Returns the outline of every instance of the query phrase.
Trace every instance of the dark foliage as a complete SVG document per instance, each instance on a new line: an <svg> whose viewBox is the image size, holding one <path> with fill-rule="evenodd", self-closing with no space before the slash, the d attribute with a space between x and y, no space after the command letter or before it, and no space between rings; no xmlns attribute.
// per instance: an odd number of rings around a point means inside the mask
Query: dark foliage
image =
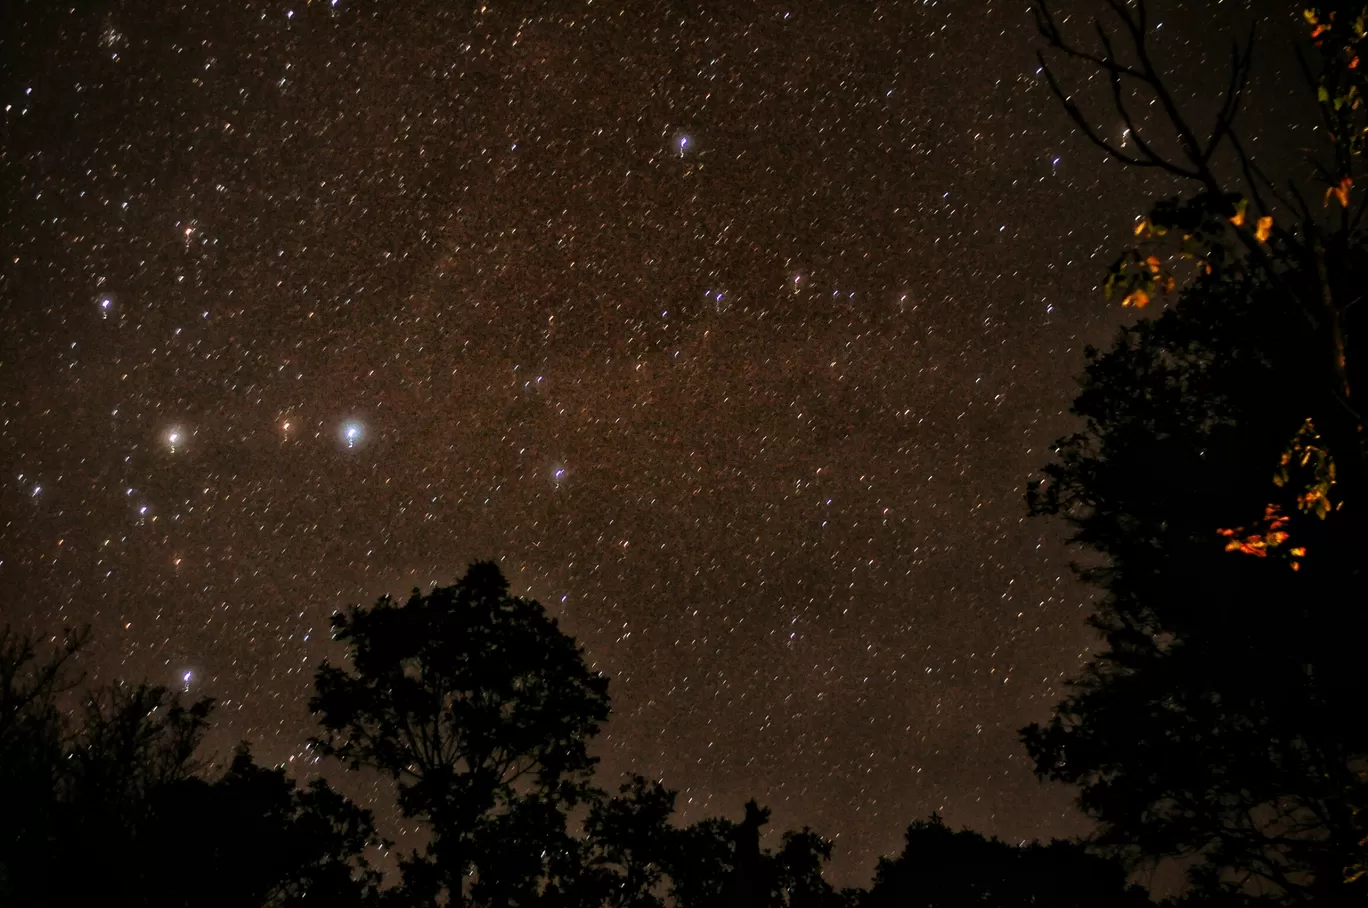
<svg viewBox="0 0 1368 908"><path fill-rule="evenodd" d="M761 847L762 828L768 823L769 811L750 801L740 822L711 817L687 827L676 827L670 823L676 793L638 777L623 787L620 796L592 811L587 829L597 868L608 871L612 906L651 908L669 903L680 908L837 908L850 903L824 880L821 869L831 856L832 844L808 829L785 832L778 852Z"/></svg>
<svg viewBox="0 0 1368 908"><path fill-rule="evenodd" d="M679 843L680 830L671 825L677 794L659 783L635 776L622 786L618 796L610 799L596 799L584 825L590 853L586 875L604 903L620 908L664 908L665 869L670 866Z"/></svg>
<svg viewBox="0 0 1368 908"><path fill-rule="evenodd" d="M362 856L376 841L370 815L318 780L300 789L282 770L260 767L243 745L223 774L211 778L196 758L212 705L205 699L186 705L161 687L117 685L86 696L73 714L61 701L76 696L69 664L82 639L73 636L45 656L33 639L0 631L0 793L6 808L0 828L0 902L39 906L93 903L144 908L323 905L360 908L427 908L441 904L569 908L856 908L863 905L924 904L1083 905L1074 895L1122 894L1120 869L1060 843L1016 849L932 824L914 825L905 855L880 864L880 886L872 893L834 889L822 876L833 845L810 829L785 832L773 848L763 842L770 813L752 800L739 821L712 817L684 827L675 823L676 794L658 782L634 776L612 797L589 784L593 761L583 746L607 713L606 681L585 666L578 648L535 603L509 597L502 576L490 565L475 565L457 587L338 616L339 637L350 645L353 673L323 666L317 677L326 751L350 763L383 769L397 780L401 804L430 837L430 848L400 861L400 877L384 881Z"/></svg>
<svg viewBox="0 0 1368 908"><path fill-rule="evenodd" d="M282 772L257 766L245 749L238 751L227 773L210 781L194 759L212 706L206 699L185 705L162 687L117 685L86 695L70 719L59 701L74 683L66 668L81 639L73 636L46 658L35 641L6 629L0 632L0 802L5 806L0 831L0 904L63 906L78 904L163 908L363 904L376 879L359 855L374 841L370 816L318 781L301 791Z"/></svg>
<svg viewBox="0 0 1368 908"><path fill-rule="evenodd" d="M1363 557L1344 524L1304 515L1290 524L1293 539L1308 550L1298 572L1278 559L1227 551L1216 530L1246 521L1251 503L1289 496L1269 479L1316 371L1302 361L1301 322L1270 293L1212 278L1187 293L1181 307L1125 331L1109 353L1094 353L1074 411L1087 422L1084 432L1061 441L1045 486L1031 499L1035 512L1067 515L1077 540L1108 557L1105 566L1086 573L1108 593L1094 622L1107 644L1049 725L1027 729L1026 743L1042 774L1082 786L1081 805L1104 823L1103 842L1130 846L1138 855L1195 857L1193 881L1210 890L1217 881L1320 905L1363 896L1342 884L1343 872L1361 853L1353 813L1368 797L1360 772L1368 755L1368 728L1360 719L1368 672L1361 650L1368 619Z"/></svg>
<svg viewBox="0 0 1368 908"><path fill-rule="evenodd" d="M509 597L504 579L492 565L476 564L456 587L340 615L335 623L352 656L352 672L321 666L315 705L323 720L322 749L352 765L379 768L395 778L402 811L418 819L429 840L427 850L401 858L399 878L387 880L363 858L377 844L371 816L319 780L299 788L282 770L263 768L242 745L223 774L212 777L196 759L213 704L203 699L187 705L162 687L115 685L78 698L71 662L83 639L72 635L47 653L31 638L0 630L0 902L38 907L95 903L121 908L285 908L320 904L345 908L429 908L436 905L563 908L840 908L901 904L1084 905L1097 894L1114 896L1113 905L1144 904L1123 891L1119 867L1062 843L1016 849L934 824L914 824L903 857L882 863L875 891L835 890L822 875L833 845L808 828L784 833L773 848L763 843L770 812L751 800L739 821L712 817L684 827L675 823L676 793L657 782L634 776L612 797L590 785L593 762L584 745L607 714L606 680L586 667L576 645L535 602Z"/></svg>
<svg viewBox="0 0 1368 908"><path fill-rule="evenodd" d="M1080 845L1062 841L1014 846L968 831L951 831L936 814L927 821L914 822L907 828L905 850L895 859L880 859L872 888L859 902L860 908L952 908L989 905L1000 908L1136 908L1153 904L1141 888L1128 885L1124 871L1114 863L1086 852Z"/></svg>
<svg viewBox="0 0 1368 908"><path fill-rule="evenodd" d="M396 781L401 812L424 821L431 838L425 850L403 860L405 884L415 898L429 900L442 894L456 905L528 905L576 884L566 877L578 846L568 832L567 811L586 799L593 761L585 746L608 715L607 679L587 667L579 649L537 602L508 595L508 584L493 563L478 563L456 585L414 595L402 606L387 599L334 616L334 637L348 647L350 667L321 666L317 675L317 694L310 704L322 723L321 750L351 766L376 768Z"/></svg>
<svg viewBox="0 0 1368 908"><path fill-rule="evenodd" d="M1080 786L1080 804L1101 823L1098 842L1146 862L1178 857L1189 870L1191 904L1356 905L1368 901L1363 813L1368 804L1368 724L1362 721L1368 670L1362 647L1368 627L1368 436L1360 403L1367 374L1356 342L1364 328L1368 259L1359 173L1367 134L1359 53L1367 48L1368 8L1360 2L1306 8L1306 43L1299 45L1308 118L1319 124L1303 168L1283 179L1262 171L1236 127L1253 56L1255 33L1232 49L1230 74L1209 129L1192 124L1147 44L1154 21L1146 3L1105 0L1092 49L1069 36L1048 2L1037 2L1038 22L1054 63L1068 59L1106 77L1113 108L1130 128L1128 151L1093 131L1077 102L1048 68L1049 83L1083 135L1120 161L1189 180L1195 193L1155 204L1108 282L1136 307L1182 287L1173 310L1125 330L1107 353L1092 352L1075 410L1085 428L1059 443L1044 482L1028 495L1033 512L1066 517L1077 541L1103 558L1082 574L1106 592L1094 621L1106 642L1049 723L1023 732L1039 774ZM1178 281L1170 263L1192 261L1194 277Z"/></svg>
<svg viewBox="0 0 1368 908"><path fill-rule="evenodd" d="M348 801L320 779L301 789L280 769L267 769L255 763L245 747L238 750L225 774L212 782L197 777L156 793L152 806L153 821L145 836L156 844L145 878L175 895L157 904L194 906L297 905L357 906L369 903L380 878L359 857L374 841L371 814Z"/></svg>
<svg viewBox="0 0 1368 908"><path fill-rule="evenodd" d="M508 595L507 583L493 564L475 564L458 584L396 603L386 600L336 616L335 637L349 646L350 668L321 667L313 707L323 725L320 748L351 766L370 766L395 778L402 813L422 820L431 840L424 851L402 858L404 900L427 905L436 897L471 906L719 906L819 908L839 904L820 872L831 845L809 831L789 834L777 854L760 847L760 831L769 814L752 803L741 823L712 818L682 829L671 823L676 795L659 784L635 777L612 799L593 788L587 743L608 713L607 680L586 667L579 649L537 603ZM577 806L586 810L580 835L570 817Z"/></svg>

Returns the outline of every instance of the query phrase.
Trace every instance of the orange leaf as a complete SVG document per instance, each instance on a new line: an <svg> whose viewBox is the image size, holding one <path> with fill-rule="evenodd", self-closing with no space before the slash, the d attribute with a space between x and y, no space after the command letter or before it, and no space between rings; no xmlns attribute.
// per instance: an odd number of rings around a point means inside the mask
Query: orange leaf
<svg viewBox="0 0 1368 908"><path fill-rule="evenodd" d="M1143 308L1150 300L1148 293L1140 289L1136 289L1126 296L1122 302L1123 307L1135 306L1137 308Z"/></svg>
<svg viewBox="0 0 1368 908"><path fill-rule="evenodd" d="M1353 182L1351 177L1345 176L1338 185L1330 187L1326 191L1324 204L1328 206L1331 196L1335 197L1340 202L1341 206L1347 208L1349 204L1349 195Z"/></svg>
<svg viewBox="0 0 1368 908"><path fill-rule="evenodd" d="M1256 237L1259 242L1266 242L1270 234L1274 219L1270 216L1265 216L1258 220L1255 233Z"/></svg>

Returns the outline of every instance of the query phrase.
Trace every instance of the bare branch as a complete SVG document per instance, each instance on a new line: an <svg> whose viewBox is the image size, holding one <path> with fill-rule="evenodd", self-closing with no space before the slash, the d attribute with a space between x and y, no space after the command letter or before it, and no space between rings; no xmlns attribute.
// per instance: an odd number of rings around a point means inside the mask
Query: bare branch
<svg viewBox="0 0 1368 908"><path fill-rule="evenodd" d="M1232 44L1231 53L1231 70L1229 83L1216 118L1215 124L1205 150L1206 159L1209 160L1225 137L1234 138L1232 130L1251 74L1253 50L1255 43L1257 24L1253 24L1250 29L1250 33L1242 53L1238 44Z"/></svg>
<svg viewBox="0 0 1368 908"><path fill-rule="evenodd" d="M1122 62L1116 53L1111 37L1099 21L1093 23L1103 50L1101 54L1087 52L1066 40L1046 0L1036 0L1034 11L1037 25L1049 49L1091 65L1107 74L1117 112L1125 121L1130 139L1135 142L1140 155L1130 155L1100 136L1088 123L1080 108L1071 100L1046 62L1043 52L1038 54L1042 69L1054 93L1085 137L1119 161L1135 166L1156 168L1182 178L1204 183L1209 190L1219 194L1220 188L1208 165L1214 145L1204 148L1179 111L1151 59L1144 44L1149 15L1143 1L1134 16L1121 0L1107 0L1108 6L1120 21L1140 64L1138 68ZM1162 106L1191 166L1186 166L1159 153L1145 136L1127 103L1123 79L1132 79L1145 85ZM1248 75L1246 67L1237 66L1227 101L1233 108L1224 111L1212 132L1219 138L1228 132Z"/></svg>
<svg viewBox="0 0 1368 908"><path fill-rule="evenodd" d="M1238 136L1231 132L1228 137L1235 152L1245 181L1250 188L1252 198L1259 213L1265 215L1269 214L1271 210L1259 188L1261 182L1274 200L1283 207L1296 209L1288 198L1280 193L1275 184L1263 172L1245 149Z"/></svg>
<svg viewBox="0 0 1368 908"><path fill-rule="evenodd" d="M1046 62L1042 53L1038 55L1042 70L1053 93L1083 136L1110 156L1127 165L1145 168L1151 167L1160 169L1178 176L1190 179L1196 178L1194 174L1158 156L1150 155L1140 158L1127 154L1099 134L1087 121L1080 108L1065 92Z"/></svg>
<svg viewBox="0 0 1368 908"><path fill-rule="evenodd" d="M1190 179L1197 179L1199 175L1178 165L1159 154L1149 145L1126 103L1125 93L1120 77L1115 70L1109 70L1109 81L1111 86L1114 106L1125 122L1128 135L1142 155L1155 166L1162 167L1172 173ZM1110 38L1098 23L1097 31L1104 48L1107 59L1112 60L1116 58Z"/></svg>
<svg viewBox="0 0 1368 908"><path fill-rule="evenodd" d="M1087 52L1065 41L1057 22L1043 2L1038 2L1034 8L1038 29L1050 49L1058 51L1071 58L1086 63L1115 74L1144 81L1144 74L1113 59L1111 60Z"/></svg>

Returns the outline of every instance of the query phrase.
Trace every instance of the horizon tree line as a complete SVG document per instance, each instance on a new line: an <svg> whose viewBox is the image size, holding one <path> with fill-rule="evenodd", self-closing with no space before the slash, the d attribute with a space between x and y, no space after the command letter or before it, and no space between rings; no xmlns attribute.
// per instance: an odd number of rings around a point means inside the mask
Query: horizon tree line
<svg viewBox="0 0 1368 908"><path fill-rule="evenodd" d="M0 837L0 902L38 906L92 901L121 906L430 906L584 908L848 908L902 905L1148 905L1118 862L1089 854L1074 841L1012 846L970 831L951 831L938 816L909 824L902 854L880 860L870 889L836 889L822 876L833 844L809 828L785 831L771 847L761 841L771 813L752 799L738 821L717 816L685 825L675 816L676 792L640 776L631 776L612 794L596 785L588 745L609 714L608 679L586 665L582 651L536 601L512 596L497 565L482 561L452 585L336 614L333 636L347 648L346 665L319 664L310 707L319 723L312 747L347 771L378 773L392 781L397 815L421 828L421 847L397 851L379 835L372 812L350 801L321 778L300 784L279 767L262 767L242 744L223 772L213 775L197 756L214 704L160 687L117 683L86 692L75 711L61 708L77 681L70 664L87 638L71 633L44 653L38 639L0 629L0 803L7 805ZM393 870L383 873L377 859L381 847L393 852Z"/></svg>

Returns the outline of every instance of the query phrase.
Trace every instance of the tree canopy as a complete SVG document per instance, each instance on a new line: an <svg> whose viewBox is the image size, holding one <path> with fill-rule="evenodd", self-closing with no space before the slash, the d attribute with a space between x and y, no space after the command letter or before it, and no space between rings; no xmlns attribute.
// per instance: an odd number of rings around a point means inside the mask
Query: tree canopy
<svg viewBox="0 0 1368 908"><path fill-rule="evenodd" d="M537 602L509 595L507 582L493 563L476 563L457 584L414 595L401 606L385 598L368 608L353 608L334 617L334 637L348 646L350 670L324 664L317 672L317 694L310 704L324 730L318 741L322 752L356 767L369 765L397 782L399 807L405 816L425 819L432 838L424 851L404 858L405 878L434 897L441 892L454 904L522 904L564 875L557 865L571 850L563 810L584 800L593 763L586 746L608 715L607 679L586 666L579 648Z"/></svg>
<svg viewBox="0 0 1368 908"><path fill-rule="evenodd" d="M228 906L362 905L378 880L362 855L376 840L370 813L352 804L319 779L301 789L280 770L257 766L246 747L238 750L225 772L213 778L195 757L213 707L207 699L184 705L174 693L155 686L115 684L80 695L76 708L63 708L63 695L76 695L72 658L85 638L71 635L46 654L39 640L0 628L0 802L5 806L0 832L0 903L58 907L83 903L144 908Z"/></svg>
<svg viewBox="0 0 1368 908"><path fill-rule="evenodd" d="M1012 908L1047 905L1057 908L1087 908L1141 906L1152 904L1142 888L1128 884L1122 867L1090 853L1075 843L1060 841L1013 846L968 830L951 831L937 814L927 820L914 822L906 829L904 850L897 857L880 859L872 888L859 903L860 908L940 908L944 906L992 905L996 908Z"/></svg>
<svg viewBox="0 0 1368 908"><path fill-rule="evenodd" d="M1358 305L1368 284L1364 194L1357 184L1366 141L1362 66L1368 9L1360 3L1308 7L1302 60L1308 110L1320 120L1303 169L1284 177L1266 172L1237 127L1255 50L1255 36L1234 44L1230 74L1209 128L1189 121L1147 42L1152 25L1147 4L1106 0L1096 48L1074 41L1045 2L1036 7L1047 50L1102 74L1132 139L1124 150L1099 134L1046 55L1047 78L1083 135L1123 163L1191 181L1192 193L1158 202L1136 226L1137 244L1114 265L1108 287L1134 307L1167 297L1167 311L1122 330L1109 351L1092 350L1074 412L1084 427L1056 444L1056 457L1027 496L1033 513L1065 517L1077 542L1104 557L1081 573L1106 593L1093 620L1105 643L1049 722L1023 732L1039 774L1080 786L1080 805L1101 823L1097 842L1143 861L1180 858L1190 870L1191 898L1265 904L1362 904L1368 881L1353 869L1363 864L1368 727L1361 719L1368 680L1365 560L1368 461L1360 399L1364 363L1355 346L1367 309Z"/></svg>

